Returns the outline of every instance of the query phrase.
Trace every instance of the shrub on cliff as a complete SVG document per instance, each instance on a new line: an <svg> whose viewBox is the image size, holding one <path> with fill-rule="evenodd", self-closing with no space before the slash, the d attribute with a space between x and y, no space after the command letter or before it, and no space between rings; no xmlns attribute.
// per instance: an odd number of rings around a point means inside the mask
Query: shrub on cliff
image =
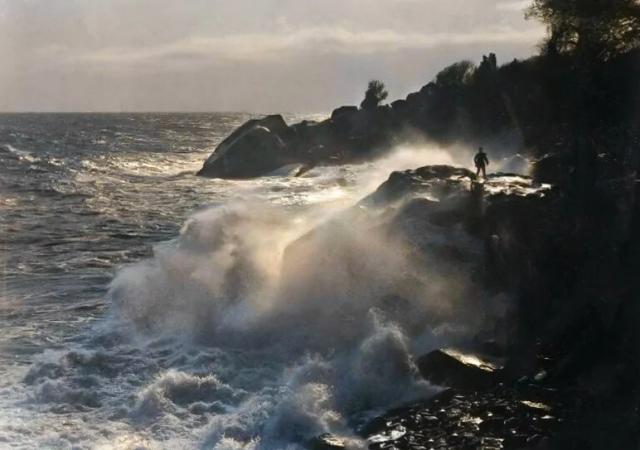
<svg viewBox="0 0 640 450"><path fill-rule="evenodd" d="M445 68L437 74L434 81L437 85L445 87L456 86L467 84L471 79L476 69L475 65L472 61L464 60L463 61L457 62Z"/></svg>
<svg viewBox="0 0 640 450"><path fill-rule="evenodd" d="M361 108L364 110L372 110L378 107L388 97L388 93L384 84L384 83L378 80L371 80L368 85L365 95L365 99L361 102Z"/></svg>

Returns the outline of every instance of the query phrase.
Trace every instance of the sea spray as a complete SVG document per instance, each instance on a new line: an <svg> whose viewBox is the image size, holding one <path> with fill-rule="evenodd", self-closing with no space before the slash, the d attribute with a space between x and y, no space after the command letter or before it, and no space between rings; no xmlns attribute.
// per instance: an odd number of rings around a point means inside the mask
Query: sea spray
<svg viewBox="0 0 640 450"><path fill-rule="evenodd" d="M72 160L74 186L88 196L81 220L93 219L66 245L56 246L67 262L69 253L75 255L66 283L84 279L77 248L93 256L102 250L101 259L114 258L92 292L100 292L113 267L144 259L119 271L109 294L112 304L105 318L56 346L61 350L35 362L19 389L28 400L22 415L29 418L30 436L14 427L8 439L42 443L42 448L166 449L170 448L265 449L301 448L313 436L328 431L348 440L355 449L362 445L353 433L371 414L430 394L434 390L416 376L413 357L468 333L464 307L477 301L468 291L469 264L477 262L478 244L466 241L462 230L445 230L421 223L412 235L383 230L397 213L391 208L385 218L370 210L359 220L321 229L326 224L351 217L345 210L377 187L394 170L410 169L433 163L465 163L473 149L461 149L459 158L426 144L366 165L315 169L300 178L273 178L239 182L167 177L176 162L157 161L156 154L136 153L104 159L83 155L105 171L90 171ZM469 262L454 266L429 249L442 244L455 246ZM179 236L164 244L156 244L151 258L148 245L173 238L178 219L200 208L185 224ZM40 330L43 323L27 315L29 329ZM201 155L190 155L179 167L201 160ZM127 164L142 158L150 167ZM296 247L301 250L301 260L292 256ZM303 245L306 234L311 235L311 246ZM164 175L154 173L156 162ZM70 236L54 236L63 243ZM201 210L208 203L219 206Z"/></svg>
<svg viewBox="0 0 640 450"><path fill-rule="evenodd" d="M285 211L248 204L240 204L199 212L186 223L179 238L156 249L155 259L124 270L113 283L111 292L117 316L147 335L184 336L195 342L234 353L235 361L218 361L210 366L211 374L164 373L143 391L129 413L130 419L166 423L168 417L185 413L213 415L206 438L209 448L283 448L291 444L302 445L317 434L330 432L358 442L353 433L354 419L363 412L377 411L434 393L433 389L421 380L413 366L409 330L418 325L421 333L426 332L431 308L443 309L448 300L444 298L428 299L445 291L441 274L418 263L402 241L365 227L359 221L344 222L334 216L327 216L323 223L336 221L337 226L314 228L306 221ZM386 294L414 294L405 306L410 314L392 314L380 301ZM313 244L295 257L285 250L295 242L304 244L310 227ZM219 383L228 387L220 391L203 386Z"/></svg>

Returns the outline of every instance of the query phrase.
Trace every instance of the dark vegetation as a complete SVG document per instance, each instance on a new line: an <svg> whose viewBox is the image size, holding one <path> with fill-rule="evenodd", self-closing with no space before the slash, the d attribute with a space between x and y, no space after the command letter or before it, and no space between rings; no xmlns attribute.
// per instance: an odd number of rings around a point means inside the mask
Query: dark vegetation
<svg viewBox="0 0 640 450"><path fill-rule="evenodd" d="M381 81L377 80L371 80L365 93L365 98L360 105L363 110L374 110L378 107L385 101L388 96L385 85Z"/></svg>

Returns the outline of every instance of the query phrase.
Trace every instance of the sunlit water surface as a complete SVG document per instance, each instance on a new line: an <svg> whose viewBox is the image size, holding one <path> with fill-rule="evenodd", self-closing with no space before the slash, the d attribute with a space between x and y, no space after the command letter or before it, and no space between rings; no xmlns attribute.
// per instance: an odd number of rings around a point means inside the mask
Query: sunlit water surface
<svg viewBox="0 0 640 450"><path fill-rule="evenodd" d="M309 306L300 298L283 302L276 291L282 253L288 244L317 223L364 197L395 169L415 167L419 161L410 153L395 160L355 167L315 169L302 178L272 177L249 181L226 181L195 178L194 174L221 139L251 116L242 114L34 115L0 115L0 327L0 448L49 449L201 449L297 448L310 437L327 431L349 438L362 415L432 393L432 388L408 375L405 367L413 348L401 330L362 304L349 332L343 330L344 305L333 299L308 299ZM449 155L437 151L428 162L450 163ZM364 445L354 438L353 447Z"/></svg>

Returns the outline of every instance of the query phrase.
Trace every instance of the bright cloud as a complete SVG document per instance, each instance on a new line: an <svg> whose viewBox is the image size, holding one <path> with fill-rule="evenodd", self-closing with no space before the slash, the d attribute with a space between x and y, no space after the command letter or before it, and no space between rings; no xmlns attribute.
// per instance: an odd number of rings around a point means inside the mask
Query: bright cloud
<svg viewBox="0 0 640 450"><path fill-rule="evenodd" d="M220 60L254 62L274 61L287 57L295 57L295 53L339 53L353 56L409 49L430 49L445 45L461 46L475 44L529 43L541 38L543 34L540 29L532 29L525 32L502 28L497 28L468 33L402 34L392 30L383 30L371 32L356 32L342 28L313 28L286 34L248 34L217 37L194 37L167 45L143 48L114 47L80 55L72 59L78 62L100 65L104 64L115 65L144 65L150 62L166 62L168 70L174 61L183 62L189 60L196 63L208 58ZM69 53L64 48L58 51Z"/></svg>
<svg viewBox="0 0 640 450"><path fill-rule="evenodd" d="M526 8L531 4L531 0L525 0L521 1L499 3L495 6L498 11L522 11Z"/></svg>
<svg viewBox="0 0 640 450"><path fill-rule="evenodd" d="M544 32L538 24L525 21L521 10L525 3L492 0L273 0L106 0L0 0L0 59L5 67L0 73L0 110L192 110L245 109L262 110L323 110L360 95L361 85L371 78L382 78L397 98L429 81L438 70L458 59L480 59L483 53L496 52L501 60L530 55Z"/></svg>

